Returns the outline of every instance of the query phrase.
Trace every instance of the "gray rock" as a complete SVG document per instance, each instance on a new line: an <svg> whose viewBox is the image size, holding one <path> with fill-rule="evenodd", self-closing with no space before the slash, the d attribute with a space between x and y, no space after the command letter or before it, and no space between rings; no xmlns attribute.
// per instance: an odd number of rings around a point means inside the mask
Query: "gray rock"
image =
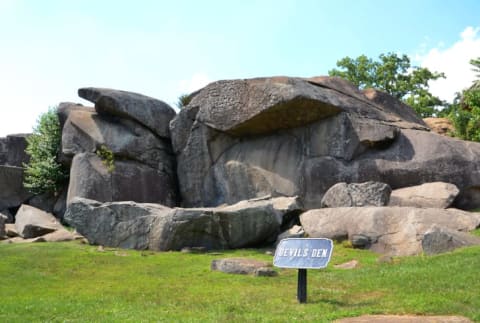
<svg viewBox="0 0 480 323"><path fill-rule="evenodd" d="M302 238L305 236L305 232L303 228L302 227L298 225L294 225L293 227L281 233L278 237L276 243L277 245L282 239L293 238Z"/></svg>
<svg viewBox="0 0 480 323"><path fill-rule="evenodd" d="M0 239L6 238L6 231L5 226L7 219L7 217L1 214L0 215Z"/></svg>
<svg viewBox="0 0 480 323"><path fill-rule="evenodd" d="M459 194L454 202L454 206L458 208L468 210L472 210L480 208L480 186L477 186L473 185L471 186L463 189Z"/></svg>
<svg viewBox="0 0 480 323"><path fill-rule="evenodd" d="M349 184L345 183L337 183L328 190L323 197L321 203L322 207L344 207L367 206L384 206L388 204L391 191L390 185L383 183L370 181L363 183L353 183Z"/></svg>
<svg viewBox="0 0 480 323"><path fill-rule="evenodd" d="M17 237L19 236L18 232L17 232L15 224L11 223L7 223L6 225L5 223L5 232L6 236L10 238Z"/></svg>
<svg viewBox="0 0 480 323"><path fill-rule="evenodd" d="M115 160L115 168L111 172L99 157L92 153L82 153L75 155L70 172L70 181L67 198L67 205L75 197L83 197L88 199L92 199L104 202L113 201L131 201L151 203L158 203L170 206L177 205L176 186L173 176L162 169L155 169L143 164L137 162L125 160Z"/></svg>
<svg viewBox="0 0 480 323"><path fill-rule="evenodd" d="M422 243L423 252L428 255L438 254L446 252L462 247L474 245L480 245L480 237L474 236L468 233L445 229L439 228L434 228L425 234L423 238Z"/></svg>
<svg viewBox="0 0 480 323"><path fill-rule="evenodd" d="M24 151L27 147L27 137L31 134L14 134L6 136L6 148L7 152L6 164L11 166L22 167L24 163L28 163L31 157Z"/></svg>
<svg viewBox="0 0 480 323"><path fill-rule="evenodd" d="M14 218L10 211L7 209L0 211L0 216L4 216L6 218L5 221L6 224L14 223Z"/></svg>
<svg viewBox="0 0 480 323"><path fill-rule="evenodd" d="M61 102L58 106L56 111L58 116L61 128L62 130L69 116L72 111L83 111L92 113L96 110L92 107L83 106L82 104L69 102Z"/></svg>
<svg viewBox="0 0 480 323"><path fill-rule="evenodd" d="M470 231L480 226L480 214L451 209L416 208L408 207L357 207L355 208L327 208L307 211L300 216L301 223L309 237L321 237L339 240L348 238L354 244L367 248L376 252L395 256L416 255L422 252L422 241L424 236L433 226L458 231Z"/></svg>
<svg viewBox="0 0 480 323"><path fill-rule="evenodd" d="M390 196L389 206L410 206L415 207L438 208L449 208L457 196L459 192L458 188L453 184L441 182L433 182L411 187L402 188L394 190Z"/></svg>
<svg viewBox="0 0 480 323"><path fill-rule="evenodd" d="M29 199L26 203L27 204L34 207L44 211L48 213L53 213L54 206L56 202L56 198L53 193L47 193L49 192L38 195L36 195Z"/></svg>
<svg viewBox="0 0 480 323"><path fill-rule="evenodd" d="M23 176L24 172L23 168L11 166L0 165L0 210L11 208L19 206L33 196L33 195L26 190L23 185Z"/></svg>
<svg viewBox="0 0 480 323"><path fill-rule="evenodd" d="M138 122L146 127L159 136L165 138L170 138L169 123L176 113L171 107L162 101L137 93L110 89L89 87L90 88L82 88L78 90L79 96L91 102L95 103L95 110L100 114L130 118Z"/></svg>
<svg viewBox="0 0 480 323"><path fill-rule="evenodd" d="M0 137L0 165L5 165L7 162L7 142L6 137Z"/></svg>
<svg viewBox="0 0 480 323"><path fill-rule="evenodd" d="M211 270L225 272L223 273L238 274L242 274L246 275L251 274L261 275L258 271L264 271L264 268L268 268L270 264L266 262L253 259L245 258L226 258L222 259L218 259L212 260L211 265Z"/></svg>
<svg viewBox="0 0 480 323"><path fill-rule="evenodd" d="M257 277L274 277L278 276L278 272L273 269L274 268L266 267L261 267L257 269L256 269L253 274Z"/></svg>
<svg viewBox="0 0 480 323"><path fill-rule="evenodd" d="M209 249L237 248L261 245L275 240L284 219L289 217L289 213L299 211L295 207L298 201L294 198L279 198L248 201L243 201L235 205L212 208L185 209L179 208L172 209L158 204L144 204L129 202L102 203L76 197L70 204L65 215L65 221L88 239L90 243L113 247L160 250L180 250L186 247L202 247Z"/></svg>
<svg viewBox="0 0 480 323"><path fill-rule="evenodd" d="M22 205L18 211L16 215L16 220L15 224L17 232L25 239L34 238L44 235L63 228L63 227L53 215L28 205Z"/></svg>

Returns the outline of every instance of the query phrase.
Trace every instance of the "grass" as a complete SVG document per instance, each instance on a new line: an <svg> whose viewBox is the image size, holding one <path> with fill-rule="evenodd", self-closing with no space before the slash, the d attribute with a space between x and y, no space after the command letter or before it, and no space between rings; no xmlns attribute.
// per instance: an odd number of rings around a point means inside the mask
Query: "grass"
<svg viewBox="0 0 480 323"><path fill-rule="evenodd" d="M110 249L100 252L97 247L72 242L10 245L0 245L0 275L2 283L0 290L0 322L259 322L313 321L326 323L338 318L366 314L402 314L463 315L475 321L480 321L480 280L478 276L480 265L480 247L471 247L432 257L424 256L397 258L391 263L377 263L378 255L362 250L356 250L339 245L335 245L334 254L327 270L308 270L308 304L298 304L296 300L296 270L279 270L279 277L260 277L233 275L210 271L211 260L223 257L247 257L271 261L272 257L259 250L241 250L207 254L188 254L176 252L159 253ZM353 270L334 269L333 265L357 258L362 266Z"/></svg>

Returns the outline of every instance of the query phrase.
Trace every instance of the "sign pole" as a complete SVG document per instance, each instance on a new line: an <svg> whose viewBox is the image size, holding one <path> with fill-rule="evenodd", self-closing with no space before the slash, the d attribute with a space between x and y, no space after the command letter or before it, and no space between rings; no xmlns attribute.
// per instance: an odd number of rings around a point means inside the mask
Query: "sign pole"
<svg viewBox="0 0 480 323"><path fill-rule="evenodd" d="M299 303L306 303L307 299L307 269L298 269L298 274L297 295L297 299Z"/></svg>

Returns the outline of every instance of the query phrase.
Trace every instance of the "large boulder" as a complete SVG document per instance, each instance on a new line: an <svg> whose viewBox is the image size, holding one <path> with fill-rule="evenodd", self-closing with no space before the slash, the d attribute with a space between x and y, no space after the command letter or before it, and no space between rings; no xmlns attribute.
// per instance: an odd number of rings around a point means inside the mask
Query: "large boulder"
<svg viewBox="0 0 480 323"><path fill-rule="evenodd" d="M7 217L0 213L0 240L6 237L6 233L5 226L7 219Z"/></svg>
<svg viewBox="0 0 480 323"><path fill-rule="evenodd" d="M320 237L338 240L349 239L355 246L367 248L380 253L398 256L415 255L422 252L422 242L424 235L434 227L458 231L470 231L480 226L480 213L472 213L454 209L415 208L410 207L359 207L355 208L327 208L307 211L300 216L301 223L309 237Z"/></svg>
<svg viewBox="0 0 480 323"><path fill-rule="evenodd" d="M23 183L24 169L20 167L0 165L0 210L11 208L19 207L23 203L33 196L33 195L24 188Z"/></svg>
<svg viewBox="0 0 480 323"><path fill-rule="evenodd" d="M170 138L169 123L176 113L169 105L164 102L138 93L102 88L89 87L78 89L79 96L91 102L95 103L95 110L100 114L112 116L118 116L122 118L129 118L138 122L146 127L159 136L165 138Z"/></svg>
<svg viewBox="0 0 480 323"><path fill-rule="evenodd" d="M7 141L6 137L0 137L0 165L3 165L7 163Z"/></svg>
<svg viewBox="0 0 480 323"><path fill-rule="evenodd" d="M67 204L75 197L81 197L98 200L103 202L114 201L134 201L138 202L159 203L168 206L175 206L177 203L176 187L173 176L163 169L157 169L137 162L126 160L115 160L113 170L108 167L105 163L98 155L91 153L81 153L76 155L73 160L70 172L70 180L67 198Z"/></svg>
<svg viewBox="0 0 480 323"><path fill-rule="evenodd" d="M139 249L166 250L180 250L185 247L204 247L209 249L237 248L261 245L275 240L283 222L289 219L291 213L298 213L301 208L295 198L281 198L261 199L249 201L243 201L235 205L212 208L204 208L188 209L176 208L172 209L158 204L143 204L131 202L123 202L101 203L96 201L79 198L75 198L70 204L65 215L65 220L79 232L87 238L90 243L115 247Z"/></svg>
<svg viewBox="0 0 480 323"><path fill-rule="evenodd" d="M422 242L422 248L425 254L429 255L442 253L454 250L454 249L462 247L476 245L480 245L480 237L474 236L470 234L463 232L458 231L439 228L433 228L424 235Z"/></svg>
<svg viewBox="0 0 480 323"><path fill-rule="evenodd" d="M228 204L265 195L301 196L307 208L319 208L325 191L338 182L357 183L369 181L385 182L393 189L437 181L451 182L459 187L463 205L475 206L467 192L480 186L480 167L476 161L480 156L480 143L467 142L431 133L424 123L411 108L387 94L374 90L360 91L351 84L340 79L326 77L309 79L276 77L241 80L218 81L210 84L193 95L190 103L171 122L172 145L178 161L177 171L183 206L192 207Z"/></svg>
<svg viewBox="0 0 480 323"><path fill-rule="evenodd" d="M415 207L438 208L449 208L457 196L459 192L458 188L453 184L442 182L434 182L432 183L427 183L415 186L397 189L391 193L390 198L389 206L408 206Z"/></svg>
<svg viewBox="0 0 480 323"><path fill-rule="evenodd" d="M387 205L390 197L391 189L388 184L370 181L371 182L359 183L338 183L333 186L326 192L321 201L322 207L344 207L367 206L383 206Z"/></svg>
<svg viewBox="0 0 480 323"><path fill-rule="evenodd" d="M17 232L25 239L34 238L50 233L63 228L63 227L53 215L28 205L22 205L17 212L16 216L16 220L15 224Z"/></svg>
<svg viewBox="0 0 480 323"><path fill-rule="evenodd" d="M24 163L28 163L30 156L24 151L27 147L27 137L31 134L13 134L6 137L6 164L11 166L22 167Z"/></svg>

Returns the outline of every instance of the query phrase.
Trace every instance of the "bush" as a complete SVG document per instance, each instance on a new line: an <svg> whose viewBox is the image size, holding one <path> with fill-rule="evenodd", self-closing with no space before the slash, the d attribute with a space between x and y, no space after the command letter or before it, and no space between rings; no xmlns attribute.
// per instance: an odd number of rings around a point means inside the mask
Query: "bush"
<svg viewBox="0 0 480 323"><path fill-rule="evenodd" d="M472 87L461 94L461 100L454 105L452 111L450 112L449 117L455 125L455 131L454 135L462 139L480 142L480 89L476 89Z"/></svg>
<svg viewBox="0 0 480 323"><path fill-rule="evenodd" d="M37 124L33 131L33 134L27 138L27 144L26 153L31 156L28 164L24 164L25 169L24 186L30 191L35 194L48 193L58 194L61 188L68 178L68 170L58 162L58 156L60 151L61 141L61 134L60 123L56 112L56 108L50 108L47 112L41 115L37 121Z"/></svg>

